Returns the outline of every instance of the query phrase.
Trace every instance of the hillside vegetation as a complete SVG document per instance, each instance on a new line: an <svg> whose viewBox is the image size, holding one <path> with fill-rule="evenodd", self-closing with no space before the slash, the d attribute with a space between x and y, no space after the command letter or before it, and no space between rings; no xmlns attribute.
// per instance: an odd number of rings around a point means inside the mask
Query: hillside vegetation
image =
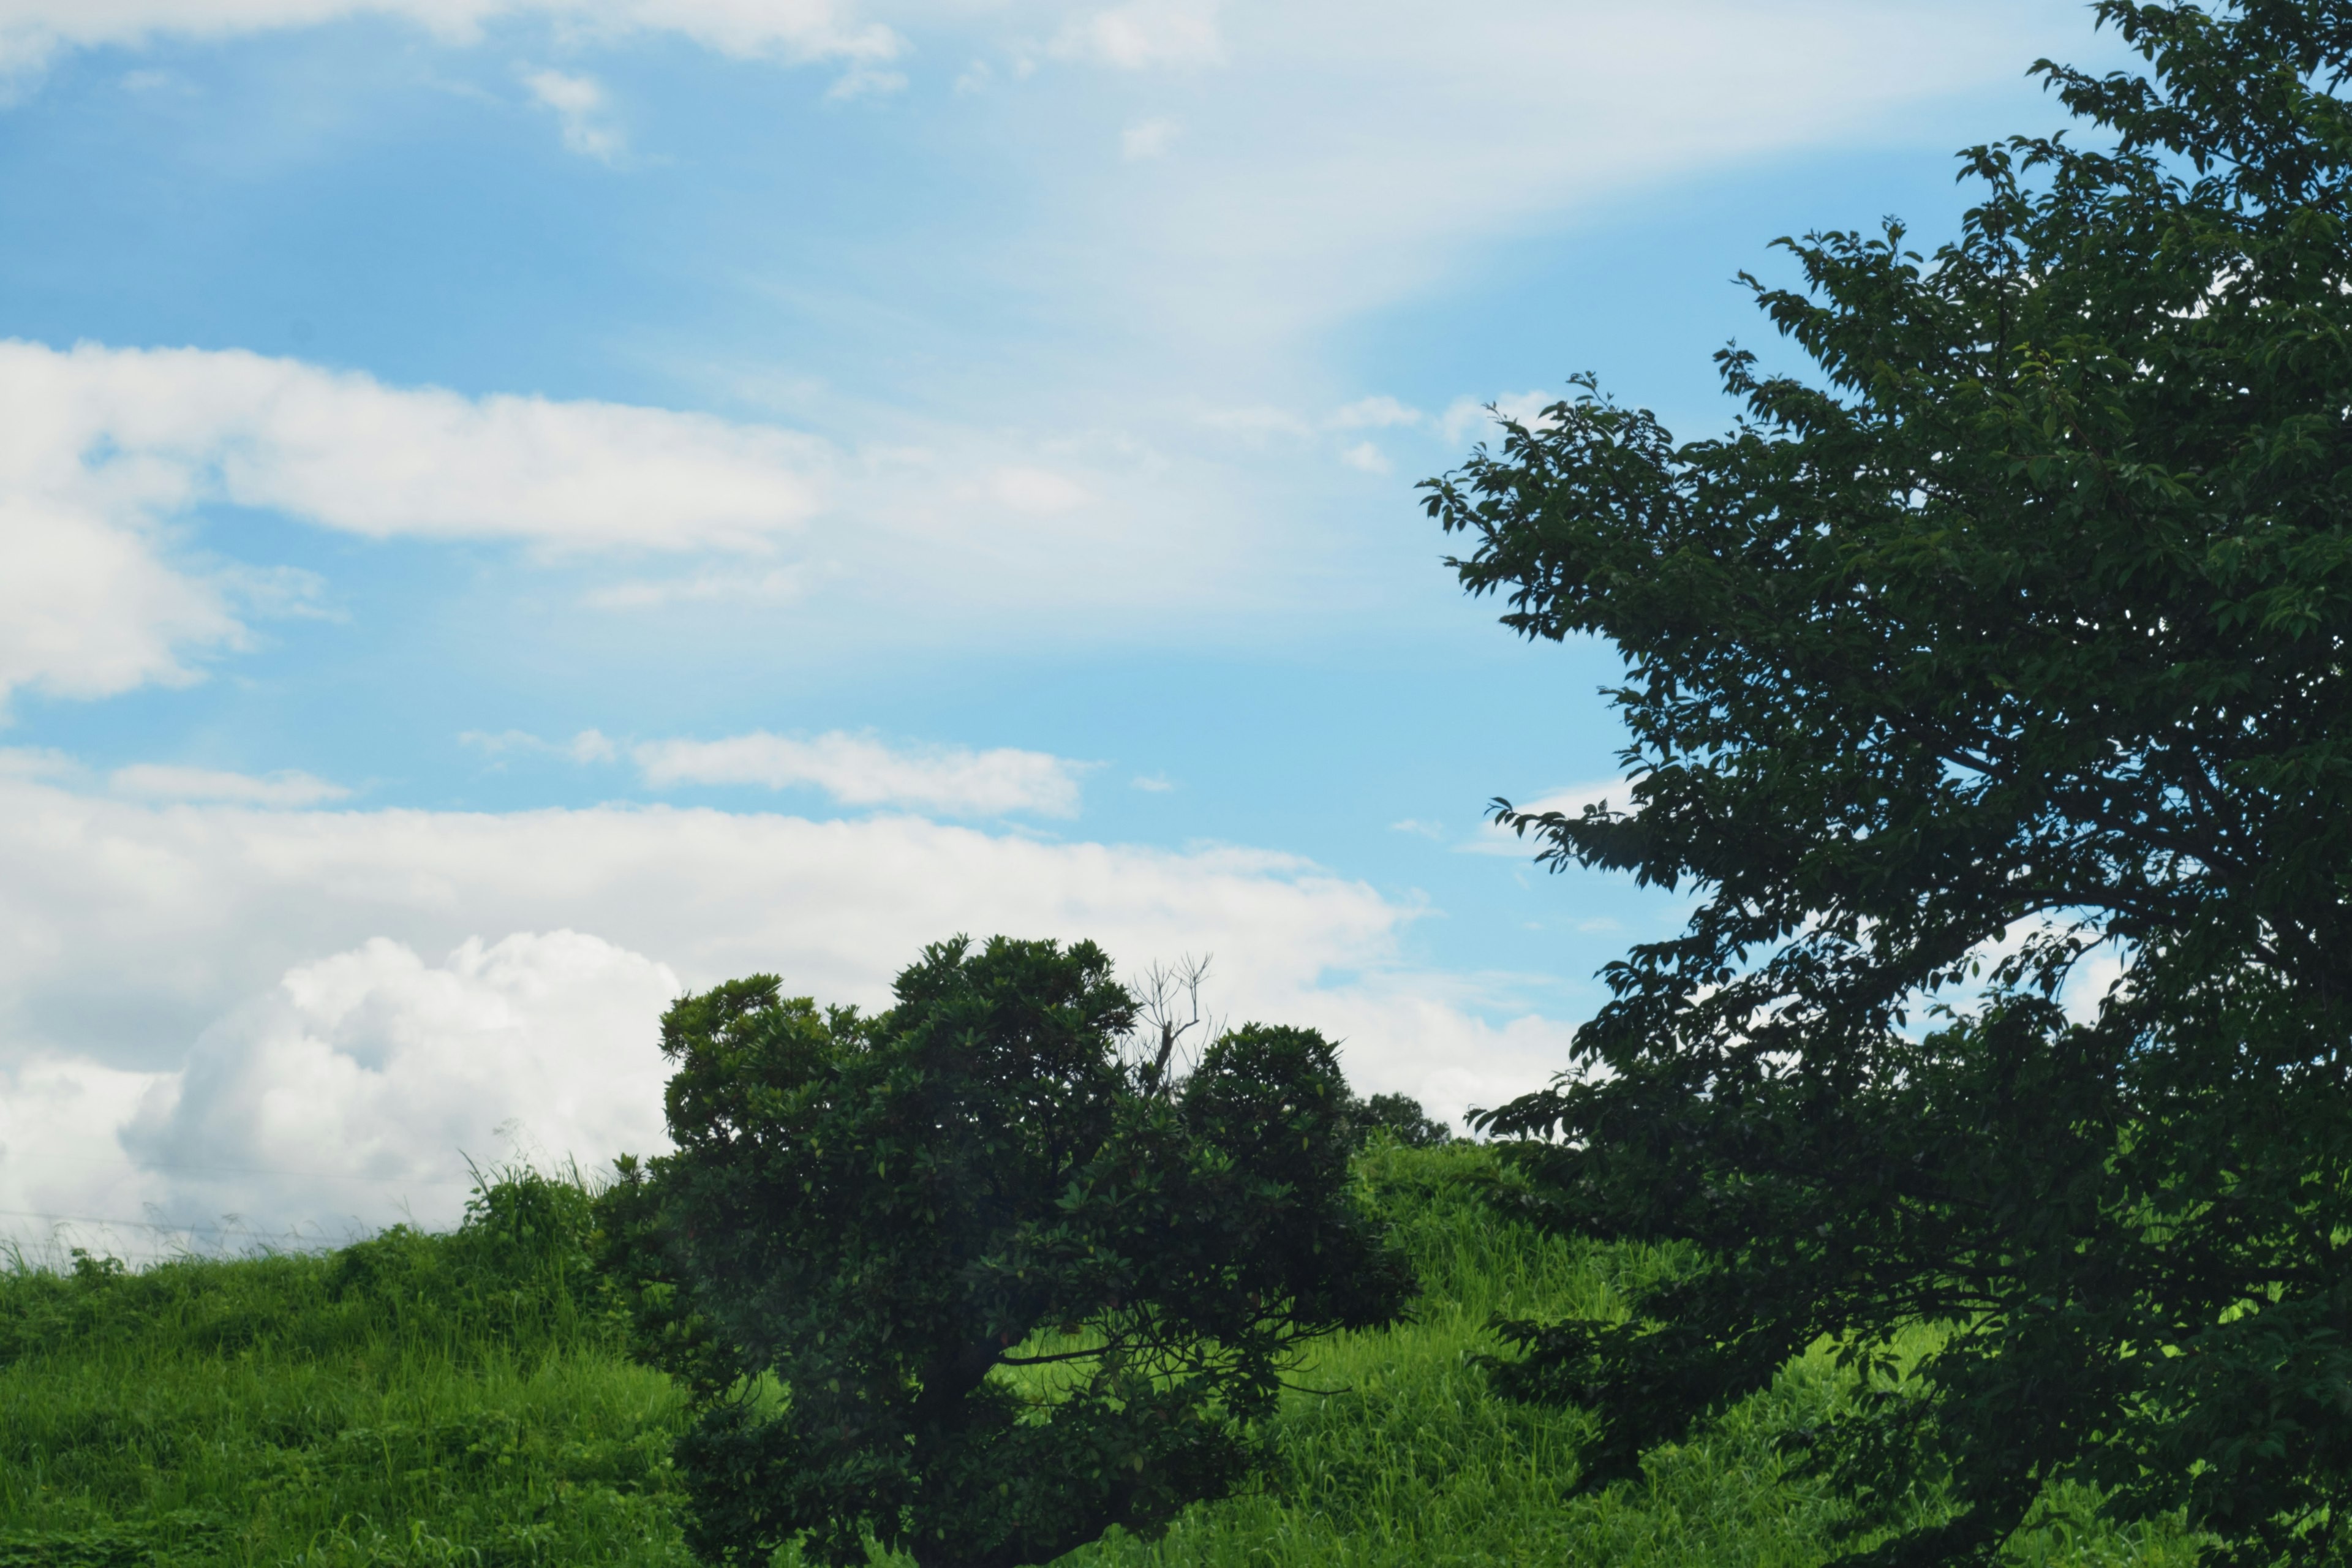
<svg viewBox="0 0 2352 1568"><path fill-rule="evenodd" d="M0 1277L0 1568L110 1568L133 1564L476 1565L685 1564L668 1443L684 1406L662 1377L626 1359L616 1319L586 1266L587 1199L574 1184L514 1172L478 1192L464 1226L446 1236L399 1228L332 1253L169 1262L140 1272L83 1258L68 1273L20 1265ZM1276 1434L1283 1464L1265 1491L1194 1510L1157 1543L1115 1538L1070 1556L1070 1563L1213 1568L1298 1564L1812 1563L1834 1554L1831 1505L1782 1467L1842 1396L1838 1373L1817 1353L1692 1442L1653 1457L1640 1482L1570 1498L1580 1418L1498 1402L1476 1365L1490 1317L1599 1308L1658 1258L1632 1249L1571 1247L1495 1217L1471 1185L1489 1155L1460 1144L1429 1151L1379 1147L1360 1161L1360 1176L1406 1236L1426 1292L1409 1326L1328 1341L1297 1373ZM2178 1537L2092 1531L2061 1505L2017 1550L2024 1563L2187 1563L2193 1552Z"/></svg>

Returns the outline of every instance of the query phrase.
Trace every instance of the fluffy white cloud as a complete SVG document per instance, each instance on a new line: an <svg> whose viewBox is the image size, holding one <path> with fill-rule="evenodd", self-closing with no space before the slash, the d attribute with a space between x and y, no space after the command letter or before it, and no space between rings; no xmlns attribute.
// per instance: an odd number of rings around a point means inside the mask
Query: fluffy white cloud
<svg viewBox="0 0 2352 1568"><path fill-rule="evenodd" d="M188 657L242 640L237 602L287 599L283 574L188 566L174 561L173 536L191 509L211 500L280 510L315 525L380 538L401 534L515 540L555 553L594 549L761 551L822 506L831 447L793 432L646 407L387 387L371 378L240 352L110 350L85 343L64 353L34 343L0 341L0 700L18 687L86 698L194 678Z"/></svg>
<svg viewBox="0 0 2352 1568"><path fill-rule="evenodd" d="M761 731L709 742L672 740L638 745L633 752L647 784L657 788L683 784L763 785L774 789L803 785L819 788L837 801L852 805L894 805L958 816L996 816L1018 812L1069 816L1078 810L1080 763L1045 753L1003 747L981 752L954 747L893 747L870 736L835 731L803 741Z"/></svg>
<svg viewBox="0 0 2352 1568"><path fill-rule="evenodd" d="M1091 635L1254 606L1302 557L1297 543L1253 534L1238 477L1192 465L1177 482L1164 456L1112 431L1039 435L908 421L926 440L849 449L782 427L644 406L387 386L367 376L236 351L70 349L0 340L0 700L19 687L88 698L197 676L205 655L242 644L247 614L305 614L322 585L304 572L221 564L193 553L208 502L271 510L313 526L364 536L503 541L521 545L525 569L583 573L634 566L650 552L689 558L683 573L586 581L572 591L584 608L645 613L803 602L840 637L889 639L983 626L996 637ZM822 510L834 526L805 527Z"/></svg>
<svg viewBox="0 0 2352 1568"><path fill-rule="evenodd" d="M429 966L410 948L382 939L289 971L276 985L199 1035L183 1069L154 1078L119 1135L122 1150L162 1182L181 1215L230 1209L317 1224L347 1213L366 1225L386 1223L395 1194L436 1223L451 1221L467 1184L464 1157L490 1163L516 1148L553 1159L572 1155L588 1163L662 1147L661 1093L666 1073L650 1025L683 988L667 967L591 936L563 931L463 942L443 963Z"/></svg>
<svg viewBox="0 0 2352 1568"><path fill-rule="evenodd" d="M450 42L473 42L486 26L507 19L543 19L579 35L614 37L648 31L675 32L726 55L800 61L835 59L865 64L894 58L903 45L887 26L859 21L849 6L828 0L0 0L0 68L37 67L60 47L142 44L157 37L217 37L239 33L315 26L362 16L387 16L411 22Z"/></svg>
<svg viewBox="0 0 2352 1568"><path fill-rule="evenodd" d="M236 351L71 349L0 342L0 495L37 499L116 523L178 511L206 499L283 511L318 525L372 537L509 538L556 550L604 547L758 549L817 511L832 449L803 434L654 408L501 395L474 399L436 388L390 388L367 376Z"/></svg>
<svg viewBox="0 0 2352 1568"><path fill-rule="evenodd" d="M175 570L160 559L148 538L62 498L10 492L0 476L0 702L14 689L36 685L69 698L103 697L156 682L179 685L195 678L184 657L189 651L235 645L244 633L220 586Z"/></svg>
<svg viewBox="0 0 2352 1568"><path fill-rule="evenodd" d="M1227 847L1173 852L992 834L898 816L841 823L655 807L486 814L264 810L231 805L150 806L64 787L32 766L0 772L0 1189L10 1209L138 1219L147 1203L183 1221L239 1212L258 1226L381 1215L398 1196L453 1205L456 1193L420 1184L457 1148L498 1153L495 1128L515 1117L544 1154L598 1158L631 1139L656 1015L672 990L767 970L798 991L873 1005L922 943L959 931L1097 939L1127 965L1213 951L1219 1013L1314 1025L1345 1039L1349 1073L1367 1089L1412 1091L1447 1117L1538 1084L1564 1059L1565 1030L1538 1017L1490 1025L1475 984L1402 969L1396 940L1418 910L1291 857ZM271 1172L329 1175L307 1190ZM239 1143L237 1126L271 1130Z"/></svg>

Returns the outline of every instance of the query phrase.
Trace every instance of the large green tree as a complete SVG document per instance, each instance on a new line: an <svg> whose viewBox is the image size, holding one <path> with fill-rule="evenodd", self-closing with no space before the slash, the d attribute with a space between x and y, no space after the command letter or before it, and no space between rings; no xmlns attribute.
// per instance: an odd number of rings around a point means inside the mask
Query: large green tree
<svg viewBox="0 0 2352 1568"><path fill-rule="evenodd" d="M2352 5L2339 0L2142 5L2096 5L2147 66L2107 77L2037 65L2080 124L1962 154L1979 195L1953 241L1923 257L1897 227L1782 241L1802 283L1750 287L1809 366L1779 375L1742 351L1718 356L1744 415L1728 436L1684 443L1591 384L1429 488L1431 512L1473 547L1454 563L1469 590L1506 596L1506 623L1532 638L1600 634L1622 650L1629 795L1576 816L1500 812L1554 862L1613 868L1696 895L1687 928L1610 966L1611 999L1577 1037L1572 1071L1490 1120L1519 1144L1525 1205L1569 1232L1674 1243L1681 1270L1634 1300L1632 1321L1517 1322L1497 1372L1507 1389L1597 1410L1583 1480L1605 1485L1823 1340L1874 1374L1849 1410L1813 1437L1808 1461L1850 1500L1861 1560L1919 1564L1987 1560L2062 1479L2084 1481L2117 1518L2185 1517L2227 1563L2337 1562L2352 1551ZM2126 978L2102 987L2090 959L2121 959Z"/></svg>
<svg viewBox="0 0 2352 1568"><path fill-rule="evenodd" d="M601 1205L606 1260L633 1307L641 1352L687 1384L695 1417L677 1451L692 1500L688 1542L704 1561L760 1564L794 1539L815 1562L863 1565L868 1541L909 1551L922 1568L1003 1568L1046 1562L1118 1525L1150 1534L1192 1501L1223 1495L1253 1474L1261 1457L1254 1425L1270 1411L1296 1351L1315 1335L1394 1321L1412 1291L1411 1273L1349 1184L1350 1098L1330 1046L1311 1030L1250 1026L1223 1033L1181 1074L1173 1025L1137 1047L1135 1004L1098 947L998 939L936 944L897 978L895 1006L876 1016L783 996L776 978L760 975L678 1001L663 1019L671 1153L623 1165Z"/></svg>

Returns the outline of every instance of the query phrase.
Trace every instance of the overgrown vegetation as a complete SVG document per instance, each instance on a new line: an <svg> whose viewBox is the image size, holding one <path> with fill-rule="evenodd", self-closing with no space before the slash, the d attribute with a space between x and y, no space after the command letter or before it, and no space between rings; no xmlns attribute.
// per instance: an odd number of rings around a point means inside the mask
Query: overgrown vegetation
<svg viewBox="0 0 2352 1568"><path fill-rule="evenodd" d="M63 1274L19 1268L0 1277L0 1568L125 1568L129 1565L654 1565L686 1568L678 1487L667 1456L686 1405L667 1382L619 1352L619 1324L583 1270L587 1202L576 1184L509 1171L487 1184L461 1231L436 1237L401 1229L329 1255L179 1261L132 1274L91 1259ZM1570 1244L1492 1216L1477 1191L1495 1173L1491 1151L1472 1144L1416 1151L1377 1137L1355 1165L1365 1192L1394 1223L1425 1289L1410 1324L1320 1342L1276 1420L1275 1476L1262 1490L1189 1510L1158 1543L1114 1537L1067 1560L1088 1568L1302 1568L1384 1564L1800 1564L1826 1556L1832 1509L1811 1484L1781 1481L1790 1447L1841 1403L1841 1377L1822 1355L1797 1359L1766 1390L1684 1445L1653 1455L1635 1479L1591 1497L1564 1498L1586 1418L1496 1400L1475 1360L1494 1346L1488 1319L1560 1309L1607 1316L1662 1260L1644 1248ZM2061 1516L2019 1542L2023 1563L2181 1563L2186 1543L2152 1526L2120 1534Z"/></svg>

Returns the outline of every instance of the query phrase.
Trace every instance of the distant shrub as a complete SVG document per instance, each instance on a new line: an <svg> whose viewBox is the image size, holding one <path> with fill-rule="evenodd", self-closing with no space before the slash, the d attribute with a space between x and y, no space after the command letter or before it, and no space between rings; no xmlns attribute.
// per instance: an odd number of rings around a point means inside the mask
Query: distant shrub
<svg viewBox="0 0 2352 1568"><path fill-rule="evenodd" d="M1350 1095L1345 1112L1350 1127L1352 1145L1360 1151L1382 1134L1408 1148L1435 1147L1455 1141L1455 1135L1444 1124L1427 1116L1420 1101L1404 1094L1390 1093L1358 1099Z"/></svg>

